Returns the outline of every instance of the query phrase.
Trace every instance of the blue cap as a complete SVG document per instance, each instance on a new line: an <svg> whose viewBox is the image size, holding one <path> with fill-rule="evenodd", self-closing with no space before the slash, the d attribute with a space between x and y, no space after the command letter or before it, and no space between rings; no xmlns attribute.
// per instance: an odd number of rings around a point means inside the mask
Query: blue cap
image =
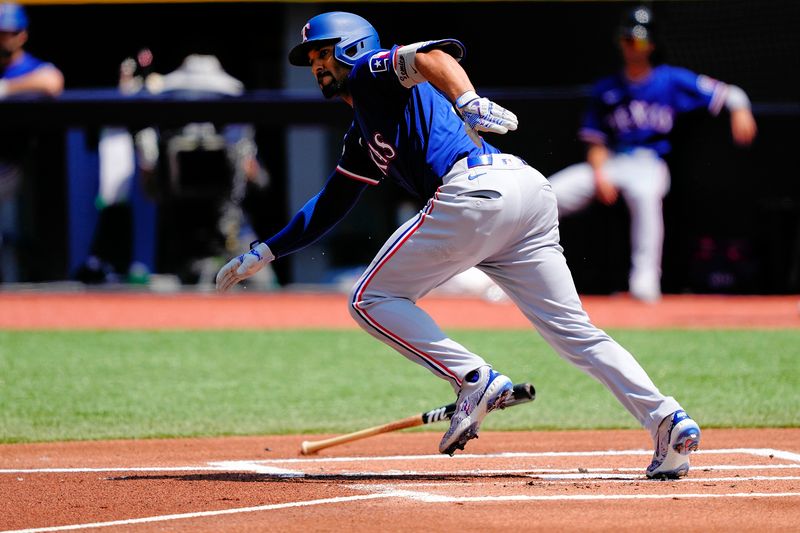
<svg viewBox="0 0 800 533"><path fill-rule="evenodd" d="M9 32L19 32L27 29L28 25L28 20L24 8L20 5L12 3L0 3L0 31Z"/></svg>
<svg viewBox="0 0 800 533"><path fill-rule="evenodd" d="M352 67L359 58L371 52L380 48L379 37L374 27L365 19L355 14L344 12L328 12L316 16L309 20L302 30L302 42L296 46L290 51L289 58L290 63L297 66L308 66L308 51L315 47L334 44L334 57L344 64Z"/></svg>

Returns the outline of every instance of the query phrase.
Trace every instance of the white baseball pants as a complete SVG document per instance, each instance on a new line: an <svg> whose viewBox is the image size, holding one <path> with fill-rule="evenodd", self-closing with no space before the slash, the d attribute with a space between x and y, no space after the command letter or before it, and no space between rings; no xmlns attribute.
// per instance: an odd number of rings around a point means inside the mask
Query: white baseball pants
<svg viewBox="0 0 800 533"><path fill-rule="evenodd" d="M654 151L647 149L638 149L634 152L616 154L609 158L604 168L607 177L617 188L625 200L630 214L630 230L631 264L629 275L629 288L634 295L646 300L652 300L660 297L661 268L664 233L662 201L669 189L670 177L667 165ZM594 200L596 192L593 171L589 163L580 163L568 167L552 175L549 179L558 200L558 210L561 217L568 216L585 208Z"/></svg>
<svg viewBox="0 0 800 533"><path fill-rule="evenodd" d="M494 155L491 164L468 167L466 160L459 161L443 179L443 184L421 212L398 228L385 244L354 287L350 300L351 315L369 333L435 374L450 381L457 392L466 373L486 363L483 359L447 336L426 312L415 305L417 300L451 277L474 266L485 272L504 290L557 353L604 384L644 427L654 435L661 420L681 407L673 398L663 396L632 355L591 322L583 309L559 243L556 199L549 182L538 172L514 156Z"/></svg>

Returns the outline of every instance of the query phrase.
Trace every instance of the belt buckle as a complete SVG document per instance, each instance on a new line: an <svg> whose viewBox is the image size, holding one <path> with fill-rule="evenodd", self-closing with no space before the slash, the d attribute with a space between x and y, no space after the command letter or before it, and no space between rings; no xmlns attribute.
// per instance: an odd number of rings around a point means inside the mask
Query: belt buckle
<svg viewBox="0 0 800 533"><path fill-rule="evenodd" d="M469 156L467 159L467 168L473 168L479 166L491 166L493 163L493 154L483 154L476 156Z"/></svg>

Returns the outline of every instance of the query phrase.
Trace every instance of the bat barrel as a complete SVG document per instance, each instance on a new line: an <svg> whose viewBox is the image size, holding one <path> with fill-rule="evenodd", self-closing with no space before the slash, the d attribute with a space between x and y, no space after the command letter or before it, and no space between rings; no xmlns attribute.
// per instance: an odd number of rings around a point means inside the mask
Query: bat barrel
<svg viewBox="0 0 800 533"><path fill-rule="evenodd" d="M322 449L384 433L416 426L424 424L421 415L415 415L403 419L365 429L351 433L317 441L303 441L301 444L301 453L304 455L312 454Z"/></svg>

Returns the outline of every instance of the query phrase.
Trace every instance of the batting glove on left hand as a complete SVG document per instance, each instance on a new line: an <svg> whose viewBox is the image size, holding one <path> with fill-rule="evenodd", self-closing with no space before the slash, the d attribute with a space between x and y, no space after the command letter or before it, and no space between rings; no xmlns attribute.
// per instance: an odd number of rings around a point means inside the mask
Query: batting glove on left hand
<svg viewBox="0 0 800 533"><path fill-rule="evenodd" d="M477 131L484 131L504 134L508 131L517 130L518 122L516 115L488 99L480 97L473 91L468 91L456 99L455 105L464 122L466 132L477 146L481 147L481 142Z"/></svg>
<svg viewBox="0 0 800 533"><path fill-rule="evenodd" d="M237 257L231 260L221 268L216 277L216 288L218 292L225 292L239 282L250 277L259 271L276 258L265 243L260 242L248 252Z"/></svg>

